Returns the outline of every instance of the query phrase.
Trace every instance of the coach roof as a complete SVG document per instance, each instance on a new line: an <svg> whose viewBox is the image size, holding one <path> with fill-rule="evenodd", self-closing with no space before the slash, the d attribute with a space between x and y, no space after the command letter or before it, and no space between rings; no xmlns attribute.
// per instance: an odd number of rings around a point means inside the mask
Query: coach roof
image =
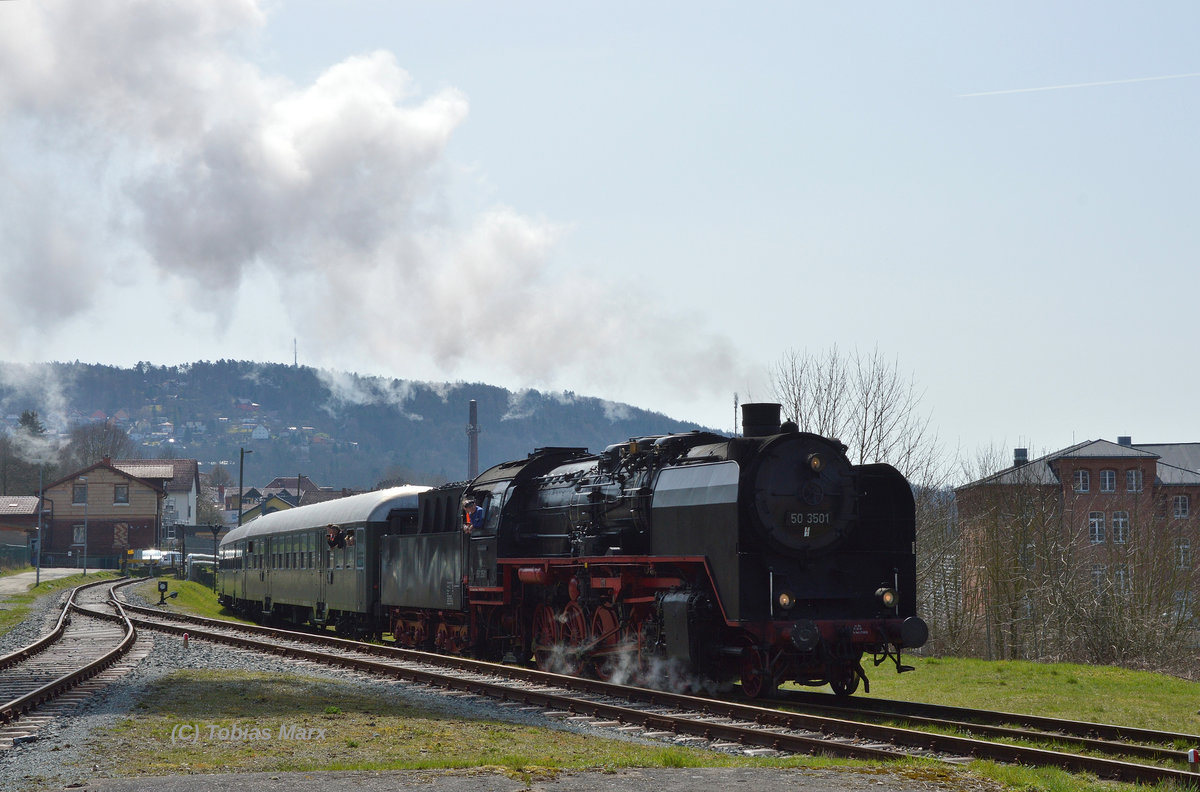
<svg viewBox="0 0 1200 792"><path fill-rule="evenodd" d="M329 524L352 525L385 521L392 510L400 508L417 509L417 494L430 488L419 486L403 486L371 492L270 513L232 530L222 539L222 544L272 534L324 527Z"/></svg>

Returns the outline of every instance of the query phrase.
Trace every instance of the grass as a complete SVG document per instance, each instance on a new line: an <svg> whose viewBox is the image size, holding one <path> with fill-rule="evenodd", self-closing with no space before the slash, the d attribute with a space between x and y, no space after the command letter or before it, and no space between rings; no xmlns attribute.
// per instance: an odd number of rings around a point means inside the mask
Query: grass
<svg viewBox="0 0 1200 792"><path fill-rule="evenodd" d="M889 698L1081 720L1200 735L1197 683L1154 673L1103 666L1068 664L1045 664L1021 661L991 661L955 658L905 658L916 670L899 675L885 665L879 667L871 677L871 697Z"/></svg>
<svg viewBox="0 0 1200 792"><path fill-rule="evenodd" d="M294 676L188 670L178 672L153 686L132 715L99 734L90 760L111 773L130 770L154 775L180 772L362 770L454 770L493 768L516 774L587 768L728 766L749 763L746 759L679 747L635 744L494 721L472 721L425 711L358 691L353 683Z"/></svg>
<svg viewBox="0 0 1200 792"><path fill-rule="evenodd" d="M241 618L228 609L218 604L216 596L211 587L193 581L179 580L172 577L148 578L145 582L131 584L130 588L150 603L158 603L160 596L157 586L159 581L168 581L168 598L164 604L159 606L163 611L215 619L220 619L244 623L255 623L249 620ZM177 593L178 597L170 598L170 593Z"/></svg>
<svg viewBox="0 0 1200 792"><path fill-rule="evenodd" d="M0 607L0 635L5 634L26 618L33 603L41 597L75 587L82 584L102 579L112 579L120 575L114 570L102 570L85 575L77 574L52 580L45 580L39 585L30 587L28 591L5 597Z"/></svg>

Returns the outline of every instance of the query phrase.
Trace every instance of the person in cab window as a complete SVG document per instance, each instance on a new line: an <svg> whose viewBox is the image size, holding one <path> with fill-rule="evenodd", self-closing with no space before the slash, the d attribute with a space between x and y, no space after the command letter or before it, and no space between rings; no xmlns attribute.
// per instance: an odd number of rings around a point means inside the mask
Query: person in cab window
<svg viewBox="0 0 1200 792"><path fill-rule="evenodd" d="M338 549L346 547L346 537L339 525L329 524L327 527L327 542L330 549Z"/></svg>
<svg viewBox="0 0 1200 792"><path fill-rule="evenodd" d="M468 534L472 533L473 528L481 522L482 516L482 510L477 507L473 498L468 497L464 500L462 505L463 515L463 531Z"/></svg>

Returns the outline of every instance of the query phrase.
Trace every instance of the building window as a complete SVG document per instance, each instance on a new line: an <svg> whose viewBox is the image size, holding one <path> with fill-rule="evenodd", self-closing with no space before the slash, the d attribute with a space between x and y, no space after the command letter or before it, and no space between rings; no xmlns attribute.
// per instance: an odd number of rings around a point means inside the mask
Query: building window
<svg viewBox="0 0 1200 792"><path fill-rule="evenodd" d="M1074 473L1074 490L1077 492L1088 492L1090 488L1090 478L1089 471L1085 470L1076 470Z"/></svg>
<svg viewBox="0 0 1200 792"><path fill-rule="evenodd" d="M1099 596L1103 595L1104 590L1105 566L1101 564L1093 564L1091 570L1091 574L1093 582L1095 594Z"/></svg>
<svg viewBox="0 0 1200 792"><path fill-rule="evenodd" d="M73 525L73 544L82 545L85 543L86 535L86 527L82 524Z"/></svg>
<svg viewBox="0 0 1200 792"><path fill-rule="evenodd" d="M73 505L84 505L88 503L88 492L86 483L77 483L73 485L72 502Z"/></svg>
<svg viewBox="0 0 1200 792"><path fill-rule="evenodd" d="M1112 520L1113 542L1117 544L1122 544L1127 543L1129 534L1129 519L1128 512L1124 511L1114 511L1112 514Z"/></svg>
<svg viewBox="0 0 1200 792"><path fill-rule="evenodd" d="M1101 492L1116 492L1116 471L1109 469L1100 471L1100 486Z"/></svg>
<svg viewBox="0 0 1200 792"><path fill-rule="evenodd" d="M1185 518L1189 516L1189 496L1185 495L1174 496L1173 502L1174 506L1173 511L1175 518Z"/></svg>
<svg viewBox="0 0 1200 792"><path fill-rule="evenodd" d="M1175 606L1175 615L1177 620L1187 622L1193 621L1193 616L1190 605L1191 599L1188 591L1184 590L1178 590L1173 593L1173 599Z"/></svg>
<svg viewBox="0 0 1200 792"><path fill-rule="evenodd" d="M1119 564L1114 567L1114 579L1113 581L1115 593L1122 595L1126 595L1130 593L1131 588L1129 568L1127 564Z"/></svg>
<svg viewBox="0 0 1200 792"><path fill-rule="evenodd" d="M1192 564L1190 544L1190 539L1186 538L1179 538L1175 540L1175 560L1177 569L1186 570L1191 568Z"/></svg>
<svg viewBox="0 0 1200 792"><path fill-rule="evenodd" d="M176 539L176 523L170 523L165 526L165 537L170 540Z"/></svg>
<svg viewBox="0 0 1200 792"><path fill-rule="evenodd" d="M1143 489L1143 471L1139 469L1131 469L1126 471L1127 491L1132 492L1141 492Z"/></svg>
<svg viewBox="0 0 1200 792"><path fill-rule="evenodd" d="M116 484L114 488L113 505L129 505L129 488L127 484Z"/></svg>
<svg viewBox="0 0 1200 792"><path fill-rule="evenodd" d="M1089 512L1089 533L1090 539L1093 544L1103 543L1105 540L1105 516L1103 512Z"/></svg>

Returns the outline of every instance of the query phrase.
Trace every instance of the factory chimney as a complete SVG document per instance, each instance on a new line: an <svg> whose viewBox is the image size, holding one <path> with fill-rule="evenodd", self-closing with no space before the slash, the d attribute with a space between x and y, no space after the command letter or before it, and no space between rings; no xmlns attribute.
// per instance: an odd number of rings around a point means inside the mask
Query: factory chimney
<svg viewBox="0 0 1200 792"><path fill-rule="evenodd" d="M480 430L478 424L476 400L469 400L469 419L466 431L468 439L468 478L472 480L478 476L478 435Z"/></svg>

